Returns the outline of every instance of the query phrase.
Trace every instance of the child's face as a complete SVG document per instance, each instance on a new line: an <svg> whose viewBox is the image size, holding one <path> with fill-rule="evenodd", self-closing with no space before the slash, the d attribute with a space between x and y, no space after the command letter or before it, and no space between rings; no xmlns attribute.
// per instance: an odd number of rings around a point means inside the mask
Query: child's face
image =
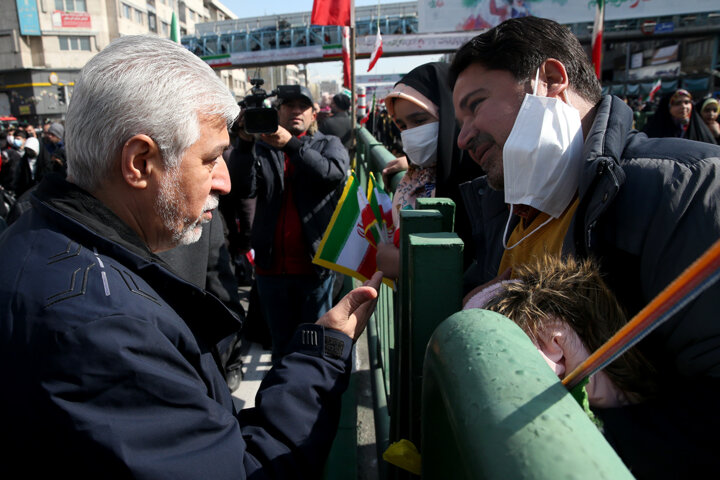
<svg viewBox="0 0 720 480"><path fill-rule="evenodd" d="M707 124L707 122L711 122L718 119L718 109L716 106L710 105L702 110L701 114L703 119Z"/></svg>
<svg viewBox="0 0 720 480"><path fill-rule="evenodd" d="M562 379L571 372L590 356L590 353L576 332L564 321L557 319L552 319L542 324L533 341L539 352L553 371ZM592 376L586 388L591 406L602 408L618 407L629 403L624 393L619 388L615 386L607 375L602 371Z"/></svg>

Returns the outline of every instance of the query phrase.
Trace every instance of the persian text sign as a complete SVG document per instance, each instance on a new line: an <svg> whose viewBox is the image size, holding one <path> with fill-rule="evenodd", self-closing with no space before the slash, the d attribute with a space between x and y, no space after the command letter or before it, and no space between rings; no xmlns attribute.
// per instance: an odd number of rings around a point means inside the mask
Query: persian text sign
<svg viewBox="0 0 720 480"><path fill-rule="evenodd" d="M52 15L53 27L70 28L80 28L91 29L91 17L89 13L85 12L73 12L55 11Z"/></svg>
<svg viewBox="0 0 720 480"><path fill-rule="evenodd" d="M16 0L17 11L21 35L28 35L37 36L41 35L37 5L36 0Z"/></svg>
<svg viewBox="0 0 720 480"><path fill-rule="evenodd" d="M507 19L531 15L551 19L563 24L586 22L593 22L597 5L597 0L467 0L418 0L419 32L447 32L463 30L481 30L491 28ZM613 20L665 16L692 13L718 11L718 0L685 0L681 2L674 0L605 0L605 20Z"/></svg>

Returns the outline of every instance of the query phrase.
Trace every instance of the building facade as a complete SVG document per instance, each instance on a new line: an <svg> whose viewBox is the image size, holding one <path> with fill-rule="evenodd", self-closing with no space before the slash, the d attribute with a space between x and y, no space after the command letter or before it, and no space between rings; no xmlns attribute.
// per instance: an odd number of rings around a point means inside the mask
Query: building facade
<svg viewBox="0 0 720 480"><path fill-rule="evenodd" d="M0 19L0 116L10 116L36 124L49 120L61 120L66 112L79 71L91 58L114 39L124 35L152 34L170 38L173 11L176 15L180 35L194 34L196 24L211 21L220 21L235 17L229 9L216 0L4 0L10 7ZM236 96L242 96L247 88L244 70L226 70L217 73Z"/></svg>

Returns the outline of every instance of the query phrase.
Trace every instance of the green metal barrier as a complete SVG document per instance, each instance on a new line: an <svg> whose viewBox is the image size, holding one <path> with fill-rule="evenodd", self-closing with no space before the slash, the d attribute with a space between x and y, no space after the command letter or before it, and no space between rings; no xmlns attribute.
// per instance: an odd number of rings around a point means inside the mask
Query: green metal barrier
<svg viewBox="0 0 720 480"><path fill-rule="evenodd" d="M358 179L364 187L367 187L369 172L373 172L378 183L383 187L382 171L388 163L396 158L393 154L386 149L383 144L375 139L365 127L359 127L355 131L357 146L356 157L356 172ZM393 193L405 172L400 172L393 175L390 180L387 190Z"/></svg>
<svg viewBox="0 0 720 480"><path fill-rule="evenodd" d="M461 309L462 289L463 243L454 233L423 233L409 236L409 279L408 285L409 305L408 339L410 361L409 365L410 399L409 407L410 425L409 438L417 447L421 449L421 391L423 380L423 369L426 347L434 331L443 320Z"/></svg>
<svg viewBox="0 0 720 480"><path fill-rule="evenodd" d="M496 313L482 310L470 310L457 313L441 323L433 335L427 348L422 389L422 470L424 479L551 479L566 478L589 479L629 479L633 477L599 431L547 365L525 333L510 320Z"/></svg>

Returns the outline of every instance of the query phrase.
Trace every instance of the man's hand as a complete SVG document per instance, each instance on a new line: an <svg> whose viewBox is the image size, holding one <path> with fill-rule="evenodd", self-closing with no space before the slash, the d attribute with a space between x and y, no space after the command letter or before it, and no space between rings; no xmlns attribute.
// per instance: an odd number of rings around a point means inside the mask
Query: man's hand
<svg viewBox="0 0 720 480"><path fill-rule="evenodd" d="M277 132L270 134L262 134L260 137L263 141L272 146L276 148L281 149L289 142L292 137L292 135L288 130L281 126L278 126Z"/></svg>
<svg viewBox="0 0 720 480"><path fill-rule="evenodd" d="M386 189L389 189L390 185L389 177L398 172L405 171L408 169L408 162L407 157L403 156L402 157L398 157L388 163L386 167L382 172L383 181Z"/></svg>
<svg viewBox="0 0 720 480"><path fill-rule="evenodd" d="M233 124L230 129L230 133L237 136L242 140L248 142L254 142L255 139L253 135L246 132L244 126L244 114L245 110L242 110Z"/></svg>
<svg viewBox="0 0 720 480"><path fill-rule="evenodd" d="M362 286L354 289L339 301L336 306L331 309L316 322L316 324L339 331L348 335L355 342L362 333L366 326L370 316L374 312L377 301L378 291L383 276L382 272L377 271L370 280L366 281Z"/></svg>

